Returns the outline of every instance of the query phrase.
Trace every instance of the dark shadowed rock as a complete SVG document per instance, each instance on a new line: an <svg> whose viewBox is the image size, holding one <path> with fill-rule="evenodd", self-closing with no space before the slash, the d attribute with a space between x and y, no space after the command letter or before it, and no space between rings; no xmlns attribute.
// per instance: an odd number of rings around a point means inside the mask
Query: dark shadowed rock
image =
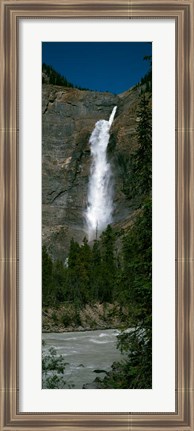
<svg viewBox="0 0 194 431"><path fill-rule="evenodd" d="M115 181L114 208L114 222L118 222L128 217L131 211L123 190L123 184L125 173L123 160L127 159L136 144L136 115L139 91L134 88L118 96L107 92L103 93L91 91L81 91L77 89L56 86L48 84L43 84L42 98L42 225L43 243L47 245L50 254L55 258L59 258L64 261L67 255L69 243L72 237L81 243L85 235L84 210L86 208L88 181L90 166L90 158L89 139L96 122L100 119L108 120L114 105L119 106L112 127L108 150L113 169Z"/></svg>

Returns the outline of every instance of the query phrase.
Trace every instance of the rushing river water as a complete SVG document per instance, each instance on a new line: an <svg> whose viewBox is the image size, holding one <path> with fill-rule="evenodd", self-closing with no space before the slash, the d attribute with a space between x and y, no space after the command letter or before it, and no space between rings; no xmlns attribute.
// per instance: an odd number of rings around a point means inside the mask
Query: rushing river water
<svg viewBox="0 0 194 431"><path fill-rule="evenodd" d="M107 330L102 330L79 332L57 333L44 333L42 338L45 342L45 346L43 348L43 352L47 354L51 346L56 349L58 355L63 355L68 364L65 369L64 375L67 382L75 384L75 389L82 388L84 384L92 383L97 376L104 377L105 373L98 374L93 370L102 370L109 371L113 362L122 359L122 355L118 349L116 349L118 330L114 329Z"/></svg>

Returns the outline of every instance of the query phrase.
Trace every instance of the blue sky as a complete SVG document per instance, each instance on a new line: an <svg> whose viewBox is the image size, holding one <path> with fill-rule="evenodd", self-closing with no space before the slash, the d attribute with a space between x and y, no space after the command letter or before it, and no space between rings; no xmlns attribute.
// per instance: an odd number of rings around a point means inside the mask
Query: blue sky
<svg viewBox="0 0 194 431"><path fill-rule="evenodd" d="M116 94L122 93L140 81L141 77L148 71L149 65L147 61L143 60L144 56L152 54L152 45L148 42L42 42L42 61L47 64L52 66L55 70L65 77L71 82L76 85L98 91L109 91Z"/></svg>

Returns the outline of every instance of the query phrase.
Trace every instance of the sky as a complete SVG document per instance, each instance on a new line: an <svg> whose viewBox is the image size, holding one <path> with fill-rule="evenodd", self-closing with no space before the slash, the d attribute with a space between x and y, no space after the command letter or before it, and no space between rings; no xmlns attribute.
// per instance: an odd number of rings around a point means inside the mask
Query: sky
<svg viewBox="0 0 194 431"><path fill-rule="evenodd" d="M145 74L148 70L149 66L149 62L144 60L144 56L151 55L152 51L152 45L148 42L42 42L42 62L51 66L62 75L66 77L68 81L75 85L97 91L109 91L115 94L121 93L127 90L137 83Z"/></svg>

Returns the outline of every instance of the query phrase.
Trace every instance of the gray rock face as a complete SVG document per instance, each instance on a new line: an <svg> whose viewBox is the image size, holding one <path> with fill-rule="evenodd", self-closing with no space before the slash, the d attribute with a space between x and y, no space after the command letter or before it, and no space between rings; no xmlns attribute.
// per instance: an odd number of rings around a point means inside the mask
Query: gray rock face
<svg viewBox="0 0 194 431"><path fill-rule="evenodd" d="M119 157L129 157L131 151L136 144L136 114L138 99L138 89L132 89L119 96L108 93L102 93L90 91L81 91L77 89L55 86L48 84L43 84L42 100L42 226L43 244L46 244L50 254L55 258L59 258L64 261L67 255L70 240L73 236L78 242L82 241L85 235L85 226L83 212L86 207L87 199L88 180L91 160L90 158L89 139L96 122L100 119L108 119L114 106L118 105L116 116L111 129L111 135L109 145L109 155L113 167L115 179L115 187L114 204L115 208L114 221L118 222L128 216L130 212L129 204L122 190L123 177L124 173L118 163Z"/></svg>

